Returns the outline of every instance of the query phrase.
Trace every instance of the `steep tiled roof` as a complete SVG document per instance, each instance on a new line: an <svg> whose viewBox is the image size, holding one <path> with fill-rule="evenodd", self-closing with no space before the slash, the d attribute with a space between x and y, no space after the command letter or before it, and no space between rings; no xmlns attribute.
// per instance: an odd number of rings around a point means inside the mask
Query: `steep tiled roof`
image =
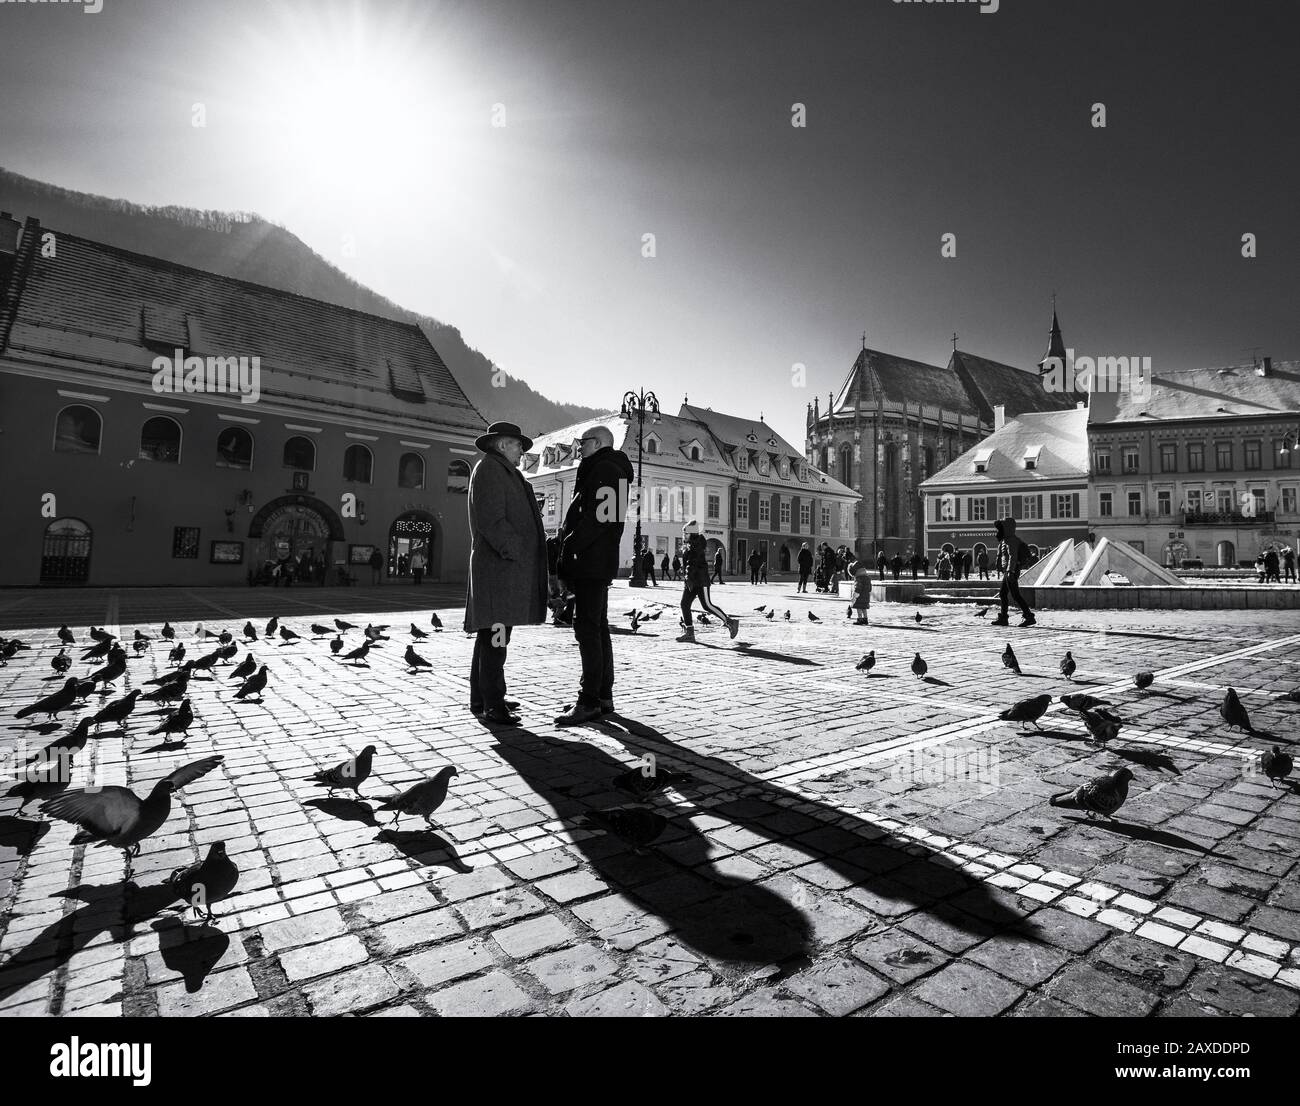
<svg viewBox="0 0 1300 1106"><path fill-rule="evenodd" d="M994 421L994 406L1004 405L1006 418L1014 418L1027 411L1072 410L1080 397L1067 393L1045 391L1037 373L1023 370L962 351L955 351L949 364L963 382L968 393L978 409L982 420L989 423Z"/></svg>
<svg viewBox="0 0 1300 1106"><path fill-rule="evenodd" d="M1260 376L1253 365L1166 371L1153 373L1149 395L1144 397L1128 391L1117 393L1095 392L1090 399L1093 423L1189 419L1220 419L1233 416L1266 415L1300 411L1300 361L1273 361L1268 376Z"/></svg>
<svg viewBox="0 0 1300 1106"><path fill-rule="evenodd" d="M259 356L263 390L345 406L350 400L372 409L478 430L485 424L419 327L123 250L72 235L56 233L57 257L35 257L20 293L7 350L79 362L98 361L121 368L147 383L153 357L170 354L177 344L194 356Z"/></svg>
<svg viewBox="0 0 1300 1106"><path fill-rule="evenodd" d="M888 403L922 404L969 416L977 413L960 380L951 367L939 367L871 349L865 349L860 352L843 384L835 396L833 412L852 410L858 400L869 406L875 406L879 394Z"/></svg>
<svg viewBox="0 0 1300 1106"><path fill-rule="evenodd" d="M1069 477L1086 478L1088 474L1087 408L1079 408L1058 412L1025 413L1014 419L921 484L923 489L945 486L1041 481ZM1035 468L1028 471L1024 465L1025 454L1035 449L1040 450ZM974 472L975 457L988 453L987 467L984 473Z"/></svg>

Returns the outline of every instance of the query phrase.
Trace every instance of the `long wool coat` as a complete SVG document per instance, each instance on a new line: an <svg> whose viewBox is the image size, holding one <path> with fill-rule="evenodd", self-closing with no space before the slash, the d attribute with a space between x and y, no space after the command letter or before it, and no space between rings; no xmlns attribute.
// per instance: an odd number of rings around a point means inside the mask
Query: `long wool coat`
<svg viewBox="0 0 1300 1106"><path fill-rule="evenodd" d="M539 624L545 621L548 583L545 535L540 510L530 485L519 471L495 450L486 453L476 464L469 483L468 506L471 547L464 630L468 632L503 626Z"/></svg>

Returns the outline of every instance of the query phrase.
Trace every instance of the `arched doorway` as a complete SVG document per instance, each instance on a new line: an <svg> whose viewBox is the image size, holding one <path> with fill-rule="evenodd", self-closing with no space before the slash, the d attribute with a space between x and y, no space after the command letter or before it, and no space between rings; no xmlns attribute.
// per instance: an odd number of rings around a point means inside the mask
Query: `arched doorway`
<svg viewBox="0 0 1300 1106"><path fill-rule="evenodd" d="M40 575L40 584L79 584L87 582L89 574L89 563L92 540L92 531L86 523L77 518L65 518L52 521L46 529L43 541Z"/></svg>
<svg viewBox="0 0 1300 1106"><path fill-rule="evenodd" d="M324 579L328 580L333 561L333 542L342 542L344 538L342 524L336 513L326 504L309 496L284 496L267 503L254 517L249 526L249 538L254 542L249 567L253 574L280 566L283 572L292 562L294 579L302 579L306 565L312 566L311 580L320 579L320 565L324 566Z"/></svg>
<svg viewBox="0 0 1300 1106"><path fill-rule="evenodd" d="M791 571L791 556L789 547L783 544L779 550L779 569L782 573Z"/></svg>
<svg viewBox="0 0 1300 1106"><path fill-rule="evenodd" d="M1230 541L1223 540L1218 543L1216 549L1217 566L1221 567L1230 567L1234 566L1236 561L1234 544Z"/></svg>
<svg viewBox="0 0 1300 1106"><path fill-rule="evenodd" d="M389 578L400 576L411 577L410 558L418 548L423 551L426 563L426 573L433 579L435 562L434 556L437 523L433 515L423 511L413 510L398 516L390 526L386 571Z"/></svg>

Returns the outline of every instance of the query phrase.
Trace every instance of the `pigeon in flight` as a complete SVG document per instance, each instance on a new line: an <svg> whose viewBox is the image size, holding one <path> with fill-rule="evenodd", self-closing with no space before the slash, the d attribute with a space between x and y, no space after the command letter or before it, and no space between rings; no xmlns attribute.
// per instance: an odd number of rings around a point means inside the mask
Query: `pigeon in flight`
<svg viewBox="0 0 1300 1106"><path fill-rule="evenodd" d="M341 633L356 628L355 624L350 623L336 618L334 621L335 625Z"/></svg>
<svg viewBox="0 0 1300 1106"><path fill-rule="evenodd" d="M431 623L435 629L435 632L442 632L443 625L439 617L435 612L431 612Z"/></svg>
<svg viewBox="0 0 1300 1106"><path fill-rule="evenodd" d="M1076 663L1071 653L1068 649L1060 663L1060 673L1068 680L1072 680L1073 675L1076 670Z"/></svg>
<svg viewBox="0 0 1300 1106"><path fill-rule="evenodd" d="M1230 727L1237 727L1252 733L1252 728L1248 714L1233 687L1228 687L1220 709L1221 716Z"/></svg>
<svg viewBox="0 0 1300 1106"><path fill-rule="evenodd" d="M393 811L393 826L402 814L423 817L428 824L432 824L432 815L446 800L450 778L460 774L453 766L445 766L432 778L418 783L401 793L383 801L377 809L381 811Z"/></svg>
<svg viewBox="0 0 1300 1106"><path fill-rule="evenodd" d="M250 641L254 641L258 640L258 635L256 629L250 621L247 620L243 628L243 633L246 640Z"/></svg>
<svg viewBox="0 0 1300 1106"><path fill-rule="evenodd" d="M60 627L57 633L60 642L65 646L75 645L75 636L66 624Z"/></svg>
<svg viewBox="0 0 1300 1106"><path fill-rule="evenodd" d="M412 637L417 640L423 639L429 637L428 633L419 628L413 623L410 624L410 632Z"/></svg>
<svg viewBox="0 0 1300 1106"><path fill-rule="evenodd" d="M859 671L869 671L875 666L876 660L873 649L859 661L855 667Z"/></svg>
<svg viewBox="0 0 1300 1106"><path fill-rule="evenodd" d="M72 659L67 655L66 649L61 648L59 652L51 661L51 666L57 674L63 675L68 671L72 664Z"/></svg>
<svg viewBox="0 0 1300 1106"><path fill-rule="evenodd" d="M1149 671L1142 671L1135 674L1134 679L1135 686L1140 690L1145 690L1151 686L1154 680L1154 674Z"/></svg>
<svg viewBox="0 0 1300 1106"><path fill-rule="evenodd" d="M631 629L634 634L638 632L640 621L640 616L639 612L634 610L631 615Z"/></svg>
<svg viewBox="0 0 1300 1106"><path fill-rule="evenodd" d="M1049 801L1052 806L1084 810L1090 819L1098 813L1112 820L1115 812L1119 810L1127 798L1129 781L1133 779L1133 773L1125 766L1115 771L1095 778L1073 790L1051 796Z"/></svg>
<svg viewBox="0 0 1300 1106"><path fill-rule="evenodd" d="M1260 762L1262 770L1269 779L1272 786L1285 780L1291 773L1293 769L1293 760L1292 756L1282 751L1278 745L1274 745L1271 750L1264 751Z"/></svg>
<svg viewBox="0 0 1300 1106"><path fill-rule="evenodd" d="M244 699L255 696L260 703L263 697L263 693L268 681L268 669L267 665L262 665L258 671L249 677L244 682L235 694L235 698Z"/></svg>
<svg viewBox="0 0 1300 1106"><path fill-rule="evenodd" d="M361 786L371 773L376 747L368 744L355 759L345 761L334 767L316 773L309 779L319 785L328 787L331 798L335 789L350 789L359 796Z"/></svg>
<svg viewBox="0 0 1300 1106"><path fill-rule="evenodd" d="M71 708L74 701L77 697L78 681L75 677L69 677L61 689L17 711L14 717L21 718L42 712L49 718L57 719L58 714Z"/></svg>
<svg viewBox="0 0 1300 1106"><path fill-rule="evenodd" d="M376 643L380 641L391 640L381 632L388 627L380 627L367 624L363 633L370 643Z"/></svg>
<svg viewBox="0 0 1300 1106"><path fill-rule="evenodd" d="M1018 675L1022 674L1016 655L1009 641L1001 657L1003 666L1012 670Z"/></svg>
<svg viewBox="0 0 1300 1106"><path fill-rule="evenodd" d="M230 896L238 882L240 872L238 866L227 856L225 843L218 841L211 845L205 858L200 862L174 870L168 878L168 883L177 894L185 899L196 915L203 915L210 921L216 919L212 909L213 904Z"/></svg>
<svg viewBox="0 0 1300 1106"><path fill-rule="evenodd" d="M245 680L257 670L257 665L253 656L250 651L243 662L242 662L230 672L227 679L234 679Z"/></svg>
<svg viewBox="0 0 1300 1106"><path fill-rule="evenodd" d="M1019 701L1009 708L1001 712L999 716L1001 720L1019 723L1022 730L1026 723L1032 723L1036 729L1041 729L1037 721L1044 715L1051 704L1052 698L1050 694L1041 694L1037 696Z"/></svg>
<svg viewBox="0 0 1300 1106"><path fill-rule="evenodd" d="M928 671L928 665L917 651L910 668L912 672L918 679L923 679L926 675Z"/></svg>
<svg viewBox="0 0 1300 1106"><path fill-rule="evenodd" d="M119 724L125 727L126 720L134 710L142 692L138 688L133 690L123 697L109 703L94 715L92 721L98 723Z"/></svg>
<svg viewBox="0 0 1300 1106"><path fill-rule="evenodd" d="M175 734L185 735L195 719L188 697L181 702L179 707L165 718L154 730L149 731L150 736L161 734L169 736Z"/></svg>
<svg viewBox="0 0 1300 1106"><path fill-rule="evenodd" d="M431 663L417 653L412 645L408 645L404 657L405 662L412 672L418 672L420 668L432 669Z"/></svg>
<svg viewBox="0 0 1300 1106"><path fill-rule="evenodd" d="M52 817L78 825L81 829L72 839L73 844L98 843L99 847L109 845L124 850L127 864L126 875L130 880L133 858L139 854L141 842L159 829L165 822L171 810L171 795L219 766L224 759L220 756L211 756L180 767L156 783L146 798L142 799L126 787L106 786L92 790L76 789L42 803L41 810Z"/></svg>

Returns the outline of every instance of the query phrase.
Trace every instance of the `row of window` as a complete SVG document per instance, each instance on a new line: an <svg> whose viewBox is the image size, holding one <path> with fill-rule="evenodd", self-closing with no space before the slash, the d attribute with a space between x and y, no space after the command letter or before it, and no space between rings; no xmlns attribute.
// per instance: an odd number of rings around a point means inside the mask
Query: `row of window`
<svg viewBox="0 0 1300 1106"><path fill-rule="evenodd" d="M1261 517L1267 510L1267 497L1265 489L1253 488L1240 493L1233 489L1216 489L1204 492L1198 488L1184 489L1179 510L1192 514L1214 513L1244 515L1248 517ZM1174 489L1156 489L1156 516L1171 517L1174 513ZM1141 516L1144 510L1142 489L1126 489L1124 493L1128 516ZM1297 487L1280 488L1279 506L1282 513L1295 514L1298 506ZM1098 493L1098 517L1115 517L1115 491L1103 490Z"/></svg>
<svg viewBox="0 0 1300 1106"><path fill-rule="evenodd" d="M1213 442L1215 471L1232 471L1235 467L1234 444L1227 441ZM1262 470L1263 440L1248 440L1242 443L1243 463L1241 467L1247 470ZM1205 442L1186 443L1186 471L1193 472L1205 471L1206 451ZM1178 446L1174 443L1161 443L1158 448L1159 472L1178 472ZM1276 469L1288 469L1292 467L1292 451L1284 440L1275 439L1272 443L1272 467ZM1123 446L1120 451L1122 472L1131 474L1141 471L1141 455L1138 446ZM1098 448L1094 453L1094 473L1101 475L1112 474L1112 450Z"/></svg>
<svg viewBox="0 0 1300 1106"><path fill-rule="evenodd" d="M941 522L963 521L990 522L1012 516L1019 520L1037 520L1043 518L1043 496L1039 494L1004 496L958 496L948 493L935 499L934 520ZM1047 504L1051 518L1067 519L1080 517L1080 499L1077 493L1054 493L1047 496Z"/></svg>
<svg viewBox="0 0 1300 1106"><path fill-rule="evenodd" d="M61 409L56 420L53 451L98 454L102 435L102 418L95 409L82 405L72 405ZM146 420L141 429L137 458L158 463L180 464L182 429L175 420L165 416L155 416ZM251 471L253 466L254 442L252 434L242 427L227 427L217 435L214 462L217 467ZM344 451L342 480L362 484L374 483L374 456L369 447L353 443ZM315 471L317 445L310 439L296 434L283 442L282 467L301 471ZM418 453L406 452L399 457L397 468L397 487L423 491L426 481L426 462ZM447 466L447 491L455 493L466 493L471 469L466 460L454 459Z"/></svg>

